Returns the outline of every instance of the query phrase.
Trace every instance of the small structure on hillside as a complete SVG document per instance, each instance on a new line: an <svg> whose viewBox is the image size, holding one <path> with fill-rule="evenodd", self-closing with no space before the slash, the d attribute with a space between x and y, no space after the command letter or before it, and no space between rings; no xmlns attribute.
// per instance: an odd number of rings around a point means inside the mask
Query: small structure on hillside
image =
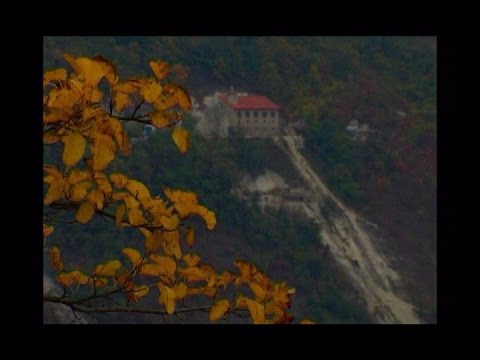
<svg viewBox="0 0 480 360"><path fill-rule="evenodd" d="M217 92L212 96L204 97L205 112L206 118L209 119L210 124L207 130L209 134L215 134L222 137L226 137L236 132L243 133L245 137L269 137L279 135L281 131L280 107L265 96L236 92L232 89L228 92Z"/></svg>
<svg viewBox="0 0 480 360"><path fill-rule="evenodd" d="M305 205L312 206L315 202L314 194L303 188L291 188L281 176L267 169L264 174L253 178L250 176L243 177L239 183L232 189L232 193L237 197L245 201L256 200L261 212L266 213L271 211L276 212L282 208L287 211L295 213L302 212Z"/></svg>
<svg viewBox="0 0 480 360"><path fill-rule="evenodd" d="M368 124L364 124L360 125L358 121L359 120L353 119L348 125L346 128L347 131L349 131L353 139L356 140L364 141L368 138L368 133L372 131L369 128Z"/></svg>

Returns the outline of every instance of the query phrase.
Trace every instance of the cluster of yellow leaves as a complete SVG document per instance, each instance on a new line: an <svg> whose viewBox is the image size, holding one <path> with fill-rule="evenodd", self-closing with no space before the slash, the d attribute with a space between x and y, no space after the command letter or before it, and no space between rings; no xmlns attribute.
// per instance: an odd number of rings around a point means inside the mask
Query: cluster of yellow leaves
<svg viewBox="0 0 480 360"><path fill-rule="evenodd" d="M195 244L195 233L192 227L186 226L181 230L181 221L194 214L202 217L208 229L212 230L216 224L216 214L199 203L195 193L168 188L164 189L165 200L151 195L149 189L142 183L118 173L108 176L103 172L115 158L117 150L127 156L131 150L131 144L120 120L134 121L140 118L159 128L172 127L172 138L181 153L187 152L189 145L189 132L177 124L192 106L188 93L180 86L164 81L172 70L164 61L150 61L149 65L155 77L135 78L120 82L116 67L108 60L100 56L92 58L74 57L65 53L65 60L72 66L73 74L61 69L44 72L44 91L44 144L63 143L62 160L65 169L44 164L44 181L48 187L44 199L45 206L57 203L76 209L75 219L81 224L88 223L96 213L110 216L118 227L136 226L145 237L145 254L133 248L123 248L122 253L129 259L130 267L123 266L120 260L113 260L97 265L89 275L78 270L66 271L57 246L50 249L50 263L57 272L57 281L68 288L72 285L117 288L126 296L127 300L136 302L152 293L151 286L157 289L159 304L164 306L168 314L174 314L178 302L190 296L202 295L213 299L209 319L216 322L230 312L249 311L254 324L289 323L294 319L288 312L291 295L296 291L283 283L275 283L253 265L241 260L234 261L239 273L225 271L219 274L212 265L201 263L199 255L183 253L182 242L190 249ZM109 84L111 96L109 110L102 107L103 93L98 87L103 78ZM216 298L230 285L247 290L247 294L238 293L234 299ZM43 233L46 238L54 231L53 226L43 224ZM146 103L154 110L140 115L136 112ZM121 113L135 107L130 118L117 115L113 112ZM75 168L83 158L85 169ZM115 206L114 214L107 211ZM313 323L307 319L301 323Z"/></svg>
<svg viewBox="0 0 480 360"><path fill-rule="evenodd" d="M145 103L150 103L156 111L144 115L150 118L151 124L158 127L173 127L172 138L182 154L187 151L189 144L189 134L185 129L174 125L183 118L183 113L191 109L191 101L189 95L183 88L169 83L162 85L159 81L165 79L169 72L169 65L162 61L151 61L150 66L156 77L130 79L120 83L116 67L108 60L100 56L92 58L81 57L75 58L69 54L64 54L64 57L74 70L70 75L62 68L44 72L44 109L43 122L47 129L44 133L44 144L52 144L60 141L64 143L63 162L68 166L74 166L85 154L88 143L90 146L91 158L86 163L93 170L104 170L114 158L117 148L124 154L128 154L131 149L130 142L119 120L120 117L102 108L103 93L98 87L102 79L106 79L111 89L111 102L115 111L120 113L135 104L139 107Z"/></svg>
<svg viewBox="0 0 480 360"><path fill-rule="evenodd" d="M121 286L123 292L129 301L137 301L151 293L149 286L134 284L136 277L156 278L153 284L158 291L158 303L164 306L168 314L174 314L177 302L189 296L202 295L212 298L216 297L219 291L223 290L230 284L236 284L237 289L246 283L251 292L251 297L240 294L236 296L236 301L225 299L217 299L211 307L209 317L211 321L220 320L226 313L245 309L249 311L254 324L274 324L289 323L293 321L293 317L288 312L290 305L290 295L294 293L295 289L290 288L284 283L274 283L253 265L241 260L234 261L235 266L240 270L238 274L226 271L219 275L211 265L201 263L198 254L186 254L179 258L164 248L159 248L156 252L142 255L138 250L131 248L125 248L121 251L129 260L131 264L129 269L122 267L120 260L113 260L106 263L97 265L94 272L90 275L84 274L77 270L66 272L58 248L54 247L50 250L52 266L58 271L57 280L65 286L79 285L106 286L111 280L116 286ZM302 324L312 324L311 320L303 320Z"/></svg>
<svg viewBox="0 0 480 360"><path fill-rule="evenodd" d="M191 215L198 215L203 218L208 229L212 230L216 224L216 218L214 213L198 203L195 194L178 190L166 189L165 194L172 203L171 205L158 197L152 197L147 187L141 182L128 178L124 175L115 173L107 177L103 172L97 171L72 169L65 175L52 165L44 165L45 176L43 181L49 186L44 199L44 204L48 205L61 200L67 200L77 205L76 220L81 223L88 223L97 211L101 211L116 202L115 218L117 226L132 226L145 227L159 228L155 232L147 237L147 250L160 246L163 241L174 250L176 240L179 236L178 229L181 220ZM187 233L188 245L192 246L194 242L194 229L188 228ZM44 232L48 232L46 227Z"/></svg>

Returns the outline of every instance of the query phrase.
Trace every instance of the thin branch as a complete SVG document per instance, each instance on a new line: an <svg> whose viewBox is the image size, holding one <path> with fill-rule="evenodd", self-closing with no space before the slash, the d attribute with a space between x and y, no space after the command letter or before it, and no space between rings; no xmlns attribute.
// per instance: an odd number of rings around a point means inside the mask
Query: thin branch
<svg viewBox="0 0 480 360"><path fill-rule="evenodd" d="M43 302L61 303L66 305L73 304L79 304L98 298L105 298L119 292L123 290L123 288L118 288L113 290L106 293L99 294L93 295L83 298L68 300L56 297L48 296L44 296L43 300L45 301Z"/></svg>
<svg viewBox="0 0 480 360"><path fill-rule="evenodd" d="M151 125L151 121L149 120L137 118L118 117L117 117L115 117L119 120L126 121L130 121L139 122L139 123Z"/></svg>
<svg viewBox="0 0 480 360"><path fill-rule="evenodd" d="M160 315L162 316L164 321L166 322L164 315L176 315L178 318L178 314L182 313L197 312L210 312L212 307L210 306L187 308L177 309L174 313L170 314L165 310L158 310L146 308L110 307L92 307L81 303L86 299L79 301L68 301L58 298L48 297L44 297L44 301L48 302L61 303L70 307L74 311L76 311L90 314L93 313L136 313ZM228 312L236 315L242 318L248 317L248 315L244 315L238 312L248 311L245 309L236 309Z"/></svg>
<svg viewBox="0 0 480 360"><path fill-rule="evenodd" d="M138 106L135 106L135 110L133 110L133 112L132 116L130 116L131 119L135 118L135 116L137 113L138 109L140 109L140 107L146 102L143 100L141 101L136 105Z"/></svg>
<svg viewBox="0 0 480 360"><path fill-rule="evenodd" d="M102 308L86 307L82 305L75 304L71 304L75 310L84 312L89 313L116 313L120 312L139 313L147 314L166 315L170 314L165 310L157 310L145 308L125 308L121 307L115 308ZM200 307L198 308L188 308L180 309L176 310L173 314L192 312L201 311L209 311L212 307Z"/></svg>

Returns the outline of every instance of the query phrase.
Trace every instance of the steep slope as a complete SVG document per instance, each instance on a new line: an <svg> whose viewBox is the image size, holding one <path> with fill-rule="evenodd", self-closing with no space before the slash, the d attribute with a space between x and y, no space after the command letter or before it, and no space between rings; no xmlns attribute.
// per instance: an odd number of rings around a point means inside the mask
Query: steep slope
<svg viewBox="0 0 480 360"><path fill-rule="evenodd" d="M322 238L336 258L346 269L354 281L362 290L372 315L381 323L401 323L416 324L420 323L413 306L402 299L394 292L394 286L400 282L400 275L389 266L387 259L375 248L373 240L366 227L373 225L358 216L329 191L321 179L313 170L297 148L294 139L294 133L290 132L287 136L276 138L276 142L282 150L286 152L299 172L316 195L319 202L327 197L332 200L342 213L333 219L327 219L319 208L306 208L305 212L320 225L320 231Z"/></svg>

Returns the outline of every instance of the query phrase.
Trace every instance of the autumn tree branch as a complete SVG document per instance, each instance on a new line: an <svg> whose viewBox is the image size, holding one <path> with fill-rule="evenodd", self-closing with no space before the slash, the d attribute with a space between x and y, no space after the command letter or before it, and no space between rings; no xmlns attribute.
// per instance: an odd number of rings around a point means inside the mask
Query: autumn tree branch
<svg viewBox="0 0 480 360"><path fill-rule="evenodd" d="M212 306L195 307L178 309L174 312L170 314L165 310L158 310L146 308L124 307L95 307L82 304L88 299L86 298L73 301L65 300L67 299L45 296L44 297L44 302L58 303L63 304L69 307L74 311L86 313L123 313L121 312L161 315L177 315L181 313L196 312L211 312ZM248 309L231 309L225 314L234 314L242 318L247 316ZM93 296L88 298L90 300L94 298Z"/></svg>

